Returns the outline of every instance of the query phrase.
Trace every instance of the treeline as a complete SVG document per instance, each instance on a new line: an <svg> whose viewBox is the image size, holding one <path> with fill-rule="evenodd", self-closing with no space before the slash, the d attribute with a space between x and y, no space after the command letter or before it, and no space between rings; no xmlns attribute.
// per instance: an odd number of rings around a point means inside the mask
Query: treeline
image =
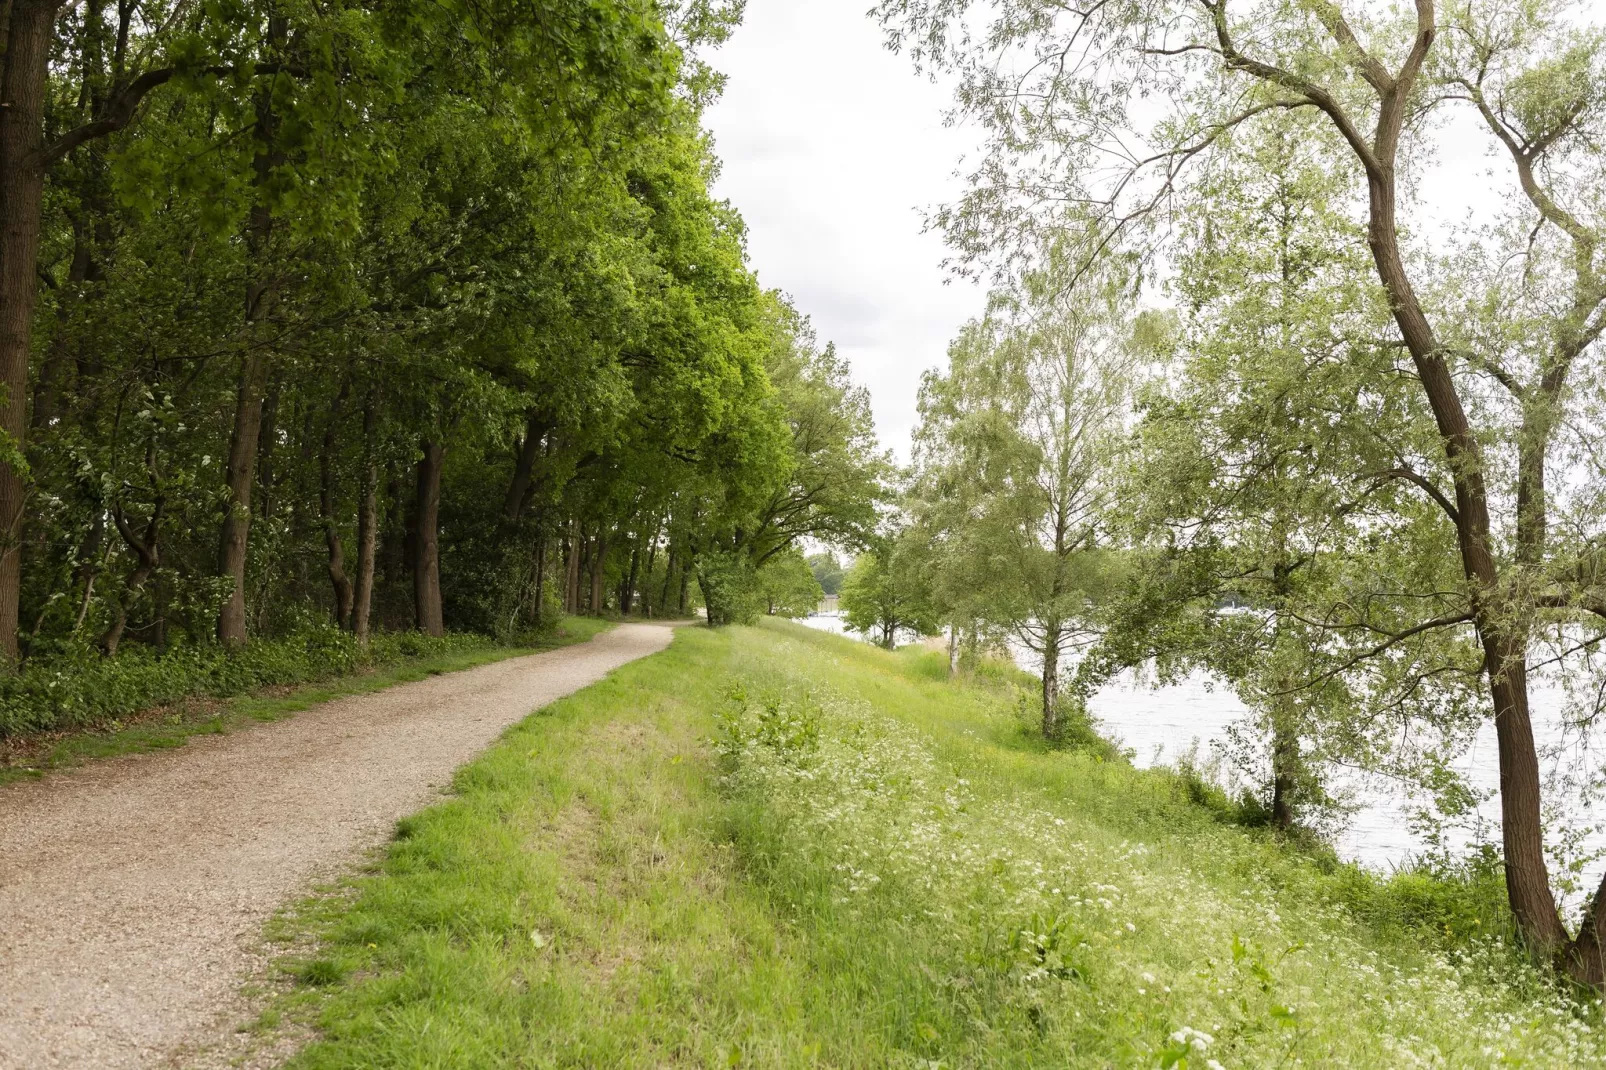
<svg viewBox="0 0 1606 1070"><path fill-rule="evenodd" d="M882 472L865 395L782 296L762 291L746 263L741 218L708 192L716 163L699 117L721 82L698 55L728 35L742 6L701 0L560 0L548 3L79 3L16 1L9 6L0 143L0 365L6 383L0 458L0 651L11 662L248 642L333 624L362 642L379 629L516 635L562 612L682 615L701 597L716 623L761 609L763 570L806 569L792 545L805 535L852 541L871 525Z"/></svg>
<svg viewBox="0 0 1606 1070"><path fill-rule="evenodd" d="M900 521L843 590L876 594L881 622L1011 639L1043 659L1043 731L1061 735L1100 683L1135 665L1168 677L1205 669L1235 689L1251 711L1229 753L1259 787L1256 803L1278 826L1318 825L1333 812L1332 770L1363 768L1415 786L1429 827L1472 822L1483 796L1455 767L1484 725L1499 743L1499 845L1514 932L1534 954L1582 984L1606 986L1606 884L1580 884L1594 857L1558 810L1599 796L1598 769L1563 759L1606 714L1606 393L1606 218L1599 195L1606 172L1606 33L1566 3L1417 3L1389 13L1363 5L1196 2L1072 7L1041 0L1002 3L983 34L945 3L890 1L879 6L894 45L950 72L988 141L971 189L938 216L964 263L998 280L992 308L955 341L948 370L926 381L914 476ZM1438 149L1464 145L1474 130L1512 196L1463 216L1436 203ZM1535 739L1534 695L1549 683L1565 747ZM1562 910L1564 892L1590 892L1579 911Z"/></svg>

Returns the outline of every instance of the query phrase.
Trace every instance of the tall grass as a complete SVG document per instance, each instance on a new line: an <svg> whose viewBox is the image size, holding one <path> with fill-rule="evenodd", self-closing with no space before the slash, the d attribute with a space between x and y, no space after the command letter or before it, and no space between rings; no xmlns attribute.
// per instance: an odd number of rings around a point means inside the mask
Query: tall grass
<svg viewBox="0 0 1606 1070"><path fill-rule="evenodd" d="M920 660L781 624L753 629L682 630L670 652L636 665L532 718L457 778L458 798L409 820L379 874L359 881L354 899L316 905L298 923L322 935L321 952L296 966L306 983L286 1006L316 1015L322 1038L300 1055L298 1066L818 1066L1001 1067L1606 1066L1596 1008L1559 992L1482 920L1492 891L1482 876L1419 874L1389 882L1234 823L1193 800L1181 776L1134 769L1099 749L1044 750L1018 729L1016 685L1005 673L953 686Z"/></svg>

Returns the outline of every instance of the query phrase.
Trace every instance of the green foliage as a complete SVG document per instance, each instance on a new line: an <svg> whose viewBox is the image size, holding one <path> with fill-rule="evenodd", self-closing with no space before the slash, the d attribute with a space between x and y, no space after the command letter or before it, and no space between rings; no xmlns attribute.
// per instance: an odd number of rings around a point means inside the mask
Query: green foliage
<svg viewBox="0 0 1606 1070"><path fill-rule="evenodd" d="M835 596L839 594L847 571L835 553L830 551L808 555L807 563L824 596Z"/></svg>
<svg viewBox="0 0 1606 1070"><path fill-rule="evenodd" d="M767 614L772 616L795 617L805 616L817 610L824 595L822 586L800 552L794 548L773 557L757 570L755 581Z"/></svg>
<svg viewBox="0 0 1606 1070"><path fill-rule="evenodd" d="M894 537L883 541L871 551L857 557L842 583L840 603L844 621L853 630L876 636L882 646L892 650L900 632L912 632L920 636L936 634L939 627L919 546L910 538Z"/></svg>
<svg viewBox="0 0 1606 1070"><path fill-rule="evenodd" d="M38 732L56 732L100 726L140 712L193 697L223 698L266 688L332 678L379 666L487 647L486 638L460 633L437 639L414 633L376 635L365 650L347 633L325 624L280 639L260 641L235 654L214 646L178 647L163 653L134 647L111 659L89 649L29 664L22 671L0 679L0 738Z"/></svg>

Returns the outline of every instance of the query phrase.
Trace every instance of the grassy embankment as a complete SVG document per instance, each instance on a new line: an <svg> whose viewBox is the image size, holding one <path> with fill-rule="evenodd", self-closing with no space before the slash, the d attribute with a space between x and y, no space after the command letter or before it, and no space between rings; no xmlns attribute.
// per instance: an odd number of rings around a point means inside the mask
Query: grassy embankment
<svg viewBox="0 0 1606 1070"><path fill-rule="evenodd" d="M790 626L680 632L673 647L533 716L455 778L456 798L405 821L385 860L347 895L308 904L280 935L320 935L318 957L286 961L301 983L262 1022L315 1021L321 1033L293 1067L694 1066L989 1067L1606 1066L1597 1014L1557 994L1497 939L1475 937L1485 891L1409 878L1391 883L1294 851L1197 803L1182 777L1036 746L1022 727L1007 672L960 687L944 682L942 658L915 650L897 655Z"/></svg>
<svg viewBox="0 0 1606 1070"><path fill-rule="evenodd" d="M250 657L229 662L227 655L185 658L176 668L148 656L127 669L108 659L89 668L105 680L63 680L75 684L70 695L52 696L48 686L35 686L27 699L6 707L7 696L0 694L0 785L95 759L179 747L192 736L223 733L255 723L274 721L335 698L381 690L397 684L585 641L613 625L601 619L568 617L526 645L510 646L479 635L455 634L440 640L408 635L378 635L366 655L353 647L310 657L292 642L267 642L247 651ZM36 724L50 725L53 730L25 730ZM14 719L22 730L8 732ZM10 716L25 710L32 717Z"/></svg>

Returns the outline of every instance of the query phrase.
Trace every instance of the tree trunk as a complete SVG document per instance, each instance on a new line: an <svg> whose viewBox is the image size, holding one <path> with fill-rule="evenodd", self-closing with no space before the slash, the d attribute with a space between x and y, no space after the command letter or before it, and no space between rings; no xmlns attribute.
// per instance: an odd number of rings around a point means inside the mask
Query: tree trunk
<svg viewBox="0 0 1606 1070"><path fill-rule="evenodd" d="M1059 667L1061 631L1057 624L1045 629L1041 684L1042 712L1042 729L1045 739L1056 740L1060 735L1059 708Z"/></svg>
<svg viewBox="0 0 1606 1070"><path fill-rule="evenodd" d="M59 7L53 0L11 0L3 70L0 74L0 389L0 443L20 457L27 445L28 361L42 213L43 167L38 155L42 147L46 78L52 42L52 26ZM17 661L21 575L21 550L25 489L20 471L11 463L0 458L0 658L9 664Z"/></svg>
<svg viewBox="0 0 1606 1070"><path fill-rule="evenodd" d="M503 519L510 526L516 524L521 519L527 503L532 485L535 467L540 457L547 426L545 422L532 412L527 419L525 432L516 460L514 473L504 498Z"/></svg>
<svg viewBox="0 0 1606 1070"><path fill-rule="evenodd" d="M589 610L593 616L603 616L605 609L605 592L607 553L609 545L609 535L600 533L595 540L592 561Z"/></svg>
<svg viewBox="0 0 1606 1070"><path fill-rule="evenodd" d="M580 610L581 545L583 540L578 520L571 520L566 567L564 604L566 614L577 615Z"/></svg>
<svg viewBox="0 0 1606 1070"><path fill-rule="evenodd" d="M1559 917L1544 855L1539 770L1528 707L1525 642L1511 632L1513 614L1505 603L1498 567L1493 557L1488 493L1480 444L1472 430L1442 349L1414 291L1398 242L1396 172L1397 151L1415 72L1382 91L1372 162L1367 165L1369 208L1368 242L1382 284L1437 425L1455 489L1455 525L1464 573L1472 593L1473 621L1484 650L1499 750L1502 830L1508 900L1523 939L1542 957L1556 959L1567 944L1567 933Z"/></svg>
<svg viewBox="0 0 1606 1070"><path fill-rule="evenodd" d="M545 592L547 536L544 522L542 522L535 541L535 579L533 623L538 630L544 625L544 598Z"/></svg>
<svg viewBox="0 0 1606 1070"><path fill-rule="evenodd" d="M671 602L671 593L673 589L673 581L676 564L676 555L672 547L666 552L666 573L658 603L661 612L667 612Z"/></svg>
<svg viewBox="0 0 1606 1070"><path fill-rule="evenodd" d="M437 442L425 442L417 470L417 486L414 525L414 590L415 613L418 630L432 637L441 637L445 635L439 572L439 510L444 447Z"/></svg>
<svg viewBox="0 0 1606 1070"><path fill-rule="evenodd" d="M679 581L679 603L678 614L683 618L689 614L689 590L691 579L691 571L687 564L683 562L681 566Z"/></svg>
<svg viewBox="0 0 1606 1070"><path fill-rule="evenodd" d="M350 382L345 380L333 401L320 453L320 513L328 555L327 567L334 597L334 618L338 627L351 626L354 593L352 581L346 573L344 552L334 505L334 456L338 441L338 429L343 405L349 394Z"/></svg>
<svg viewBox="0 0 1606 1070"><path fill-rule="evenodd" d="M620 604L621 615L629 616L634 602L635 591L639 578L641 559L641 553L639 540L632 550L629 573L621 591Z"/></svg>
<svg viewBox="0 0 1606 1070"><path fill-rule="evenodd" d="M1296 823L1295 802L1299 756L1299 745L1297 737L1284 717L1274 713L1273 718L1272 762L1273 784L1271 819L1274 827L1286 831L1292 829ZM1279 700L1285 705L1289 700L1285 697Z"/></svg>
<svg viewBox="0 0 1606 1070"><path fill-rule="evenodd" d="M956 625L951 625L949 631L948 653L949 671L949 678L954 679L959 675L960 663L960 632Z"/></svg>
<svg viewBox="0 0 1606 1070"><path fill-rule="evenodd" d="M367 647L370 636L370 622L375 571L378 518L378 468L375 453L375 434L377 422L377 411L374 395L371 390L364 411L364 433L363 462L357 536L357 572L351 619L351 628L360 647Z"/></svg>
<svg viewBox="0 0 1606 1070"><path fill-rule="evenodd" d="M229 497L221 530L218 575L232 581L232 590L218 615L217 638L227 646L238 647L245 643L247 636L245 581L252 499L262 408L261 372L263 362L253 350L241 358L236 396L235 413L227 464L226 481Z"/></svg>
<svg viewBox="0 0 1606 1070"><path fill-rule="evenodd" d="M640 592L641 612L644 617L651 618L653 614L653 603L651 598L652 578L655 566L659 540L662 528L662 521L660 520L654 531L649 547L645 568L645 578L642 583Z"/></svg>
<svg viewBox="0 0 1606 1070"><path fill-rule="evenodd" d="M165 498L159 493L154 501L152 515L141 538L135 535L120 506L114 506L114 519L119 532L130 549L136 554L137 564L127 581L124 597L120 599L115 619L101 641L101 647L108 657L115 656L126 628L128 613L127 600L141 590L160 565L159 528L165 505Z"/></svg>

